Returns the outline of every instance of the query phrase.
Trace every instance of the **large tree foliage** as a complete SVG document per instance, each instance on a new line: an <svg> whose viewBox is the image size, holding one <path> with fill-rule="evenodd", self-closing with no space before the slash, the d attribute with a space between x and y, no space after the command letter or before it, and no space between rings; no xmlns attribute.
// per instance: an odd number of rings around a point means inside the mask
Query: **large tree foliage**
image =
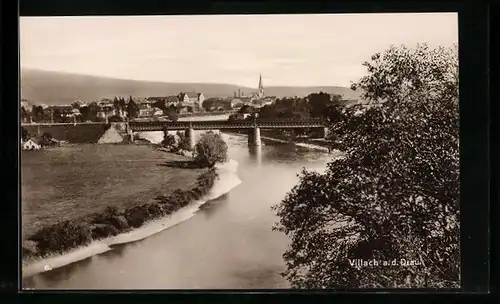
<svg viewBox="0 0 500 304"><path fill-rule="evenodd" d="M177 109L174 105L170 105L169 107L165 109L165 113L171 121L175 122L178 121L178 116Z"/></svg>
<svg viewBox="0 0 500 304"><path fill-rule="evenodd" d="M27 141L30 137L30 135L26 128L25 127L21 127L21 137L23 141Z"/></svg>
<svg viewBox="0 0 500 304"><path fill-rule="evenodd" d="M307 97L308 105L309 110L311 117L320 118L326 118L328 112L328 108L333 105L337 104L341 101L342 97L339 95L331 95L327 93L322 92L316 93L311 94Z"/></svg>
<svg viewBox="0 0 500 304"><path fill-rule="evenodd" d="M209 131L201 135L200 139L196 143L194 151L194 159L200 166L207 167L214 167L218 163L222 163L227 161L228 153L228 147L226 143L220 134Z"/></svg>
<svg viewBox="0 0 500 304"><path fill-rule="evenodd" d="M21 118L22 122L29 122L29 116L30 118L29 114L24 107L25 106L21 107Z"/></svg>
<svg viewBox="0 0 500 304"><path fill-rule="evenodd" d="M294 287L305 288L372 287L458 287L460 278L459 239L459 124L458 101L458 63L456 47L431 49L425 44L412 49L405 47L393 47L381 54L375 54L370 62L364 63L369 73L352 87L363 90L363 97L370 101L370 105L347 108L336 107L334 124L330 127L340 141L339 146L346 156L329 163L325 173L302 171L298 185L294 187L280 205L274 207L281 220L274 228L290 236L292 243L284 255L287 266L286 276ZM398 266L358 267L349 263L354 259L375 259L380 262L397 260ZM400 266L401 259L416 262L418 266Z"/></svg>
<svg viewBox="0 0 500 304"><path fill-rule="evenodd" d="M32 107L32 112L31 110L35 122L40 122L44 120L44 110L42 106L38 106L34 105Z"/></svg>

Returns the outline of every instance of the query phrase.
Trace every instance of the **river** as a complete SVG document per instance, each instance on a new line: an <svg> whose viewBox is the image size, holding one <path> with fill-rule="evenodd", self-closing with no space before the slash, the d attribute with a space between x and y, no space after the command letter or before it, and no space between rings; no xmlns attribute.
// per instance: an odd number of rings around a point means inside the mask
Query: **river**
<svg viewBox="0 0 500 304"><path fill-rule="evenodd" d="M332 155L291 145L276 144L266 141L264 146L251 149L247 146L247 137L223 134L228 143L230 158L238 163L237 177L242 182L228 193L206 204L191 218L161 232L137 242L117 246L107 252L49 271L26 278L23 284L25 288L36 289L263 289L286 288L290 285L280 274L285 268L282 256L289 243L288 237L281 233L272 231L271 227L278 219L270 207L282 201L285 195L298 181L297 175L303 167L315 170L324 170L326 163L331 159Z"/></svg>

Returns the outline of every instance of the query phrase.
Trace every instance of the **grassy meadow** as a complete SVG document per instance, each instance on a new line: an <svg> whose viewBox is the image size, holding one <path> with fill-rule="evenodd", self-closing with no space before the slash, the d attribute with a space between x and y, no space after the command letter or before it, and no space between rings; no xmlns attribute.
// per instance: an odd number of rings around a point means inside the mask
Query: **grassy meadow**
<svg viewBox="0 0 500 304"><path fill-rule="evenodd" d="M187 157L156 151L153 147L146 145L108 145L80 144L46 149L39 151L23 151L21 155L21 186L22 230L23 236L30 235L42 227L64 220L76 219L102 210L109 206L128 208L141 205L161 195L170 195L174 190L192 188L197 178L205 170L199 169L185 169L163 166L166 162L184 161Z"/></svg>

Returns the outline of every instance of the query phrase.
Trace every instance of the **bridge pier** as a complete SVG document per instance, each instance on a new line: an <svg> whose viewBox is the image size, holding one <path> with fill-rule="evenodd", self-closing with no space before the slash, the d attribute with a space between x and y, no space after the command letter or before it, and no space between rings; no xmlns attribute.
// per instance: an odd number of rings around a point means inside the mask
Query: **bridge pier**
<svg viewBox="0 0 500 304"><path fill-rule="evenodd" d="M252 158L258 166L259 165L260 165L262 161L262 147L260 146L249 146L250 158Z"/></svg>
<svg viewBox="0 0 500 304"><path fill-rule="evenodd" d="M260 128L256 127L249 129L248 138L248 145L251 146L261 146L261 139L260 132Z"/></svg>
<svg viewBox="0 0 500 304"><path fill-rule="evenodd" d="M187 138L188 139L190 148L193 149L195 148L196 141L195 140L195 136L194 129L191 127L187 129L186 128L185 135Z"/></svg>
<svg viewBox="0 0 500 304"><path fill-rule="evenodd" d="M330 136L330 129L328 127L324 127L323 130L323 138L326 139Z"/></svg>
<svg viewBox="0 0 500 304"><path fill-rule="evenodd" d="M126 128L128 140L132 143L133 143L134 139L133 131L128 122L127 121Z"/></svg>

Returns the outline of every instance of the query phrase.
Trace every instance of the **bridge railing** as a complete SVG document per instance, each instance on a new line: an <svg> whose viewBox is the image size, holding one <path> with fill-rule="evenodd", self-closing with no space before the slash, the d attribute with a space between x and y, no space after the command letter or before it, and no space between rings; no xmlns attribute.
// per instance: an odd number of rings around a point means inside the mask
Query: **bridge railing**
<svg viewBox="0 0 500 304"><path fill-rule="evenodd" d="M133 121L128 123L132 126L135 125L187 125L185 126L194 125L211 125L215 124L219 125L238 124L254 124L267 123L265 124L274 123L278 124L289 123L295 124L308 123L312 123L314 124L323 123L326 121L314 119L316 120L288 120L266 119L256 119L254 120L239 120L223 121L219 120L193 121L179 121L175 122L169 121Z"/></svg>

